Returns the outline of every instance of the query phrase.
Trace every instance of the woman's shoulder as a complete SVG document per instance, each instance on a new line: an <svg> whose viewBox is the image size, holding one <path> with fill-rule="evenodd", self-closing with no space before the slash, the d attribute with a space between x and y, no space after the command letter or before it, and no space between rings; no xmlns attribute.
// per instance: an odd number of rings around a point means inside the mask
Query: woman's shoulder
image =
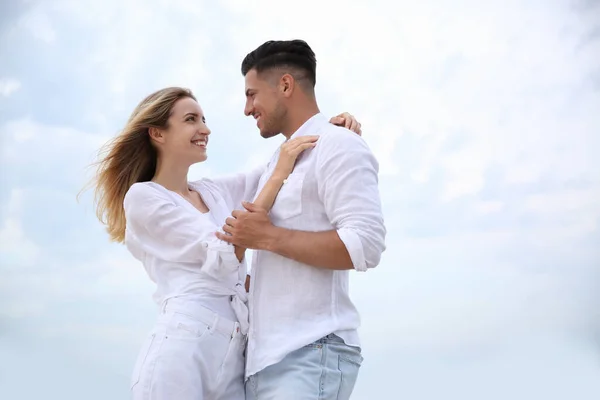
<svg viewBox="0 0 600 400"><path fill-rule="evenodd" d="M164 201L171 202L171 200L164 190L161 190L160 185L150 181L144 182L135 182L128 190L124 199L124 204L127 209L127 204L137 204L141 203L146 204L155 201Z"/></svg>
<svg viewBox="0 0 600 400"><path fill-rule="evenodd" d="M208 192L214 195L217 194L222 195L222 189L214 180L210 178L205 177L198 180L192 181L189 182L189 185L193 188L201 192Z"/></svg>
<svg viewBox="0 0 600 400"><path fill-rule="evenodd" d="M155 195L157 190L154 186L153 188L152 182L136 182L129 188L125 196L125 199L131 198L136 198L140 196Z"/></svg>

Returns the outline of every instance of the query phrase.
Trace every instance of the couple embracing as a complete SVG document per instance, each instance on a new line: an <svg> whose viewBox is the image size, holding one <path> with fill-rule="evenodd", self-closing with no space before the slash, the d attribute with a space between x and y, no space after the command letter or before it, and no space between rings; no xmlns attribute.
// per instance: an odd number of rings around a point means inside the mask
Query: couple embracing
<svg viewBox="0 0 600 400"><path fill-rule="evenodd" d="M385 233L378 186L378 163L361 136L360 124L347 112L329 120L320 113L315 96L316 56L305 41L268 41L246 56L241 67L245 80L245 114L255 118L262 137L268 138L283 134L286 139L267 163L256 169L222 178L188 181L189 166L206 160L211 134L202 109L191 91L181 88L166 88L149 95L136 107L121 133L108 144L95 179L97 213L113 240L124 243L133 256L140 261L156 287L154 298L159 308L158 318L140 351L132 376L131 395L134 400L234 400L349 399L363 359L357 330L361 320L349 294L349 270L365 271L378 265L384 246ZM251 276L247 272L245 249L254 249Z"/></svg>

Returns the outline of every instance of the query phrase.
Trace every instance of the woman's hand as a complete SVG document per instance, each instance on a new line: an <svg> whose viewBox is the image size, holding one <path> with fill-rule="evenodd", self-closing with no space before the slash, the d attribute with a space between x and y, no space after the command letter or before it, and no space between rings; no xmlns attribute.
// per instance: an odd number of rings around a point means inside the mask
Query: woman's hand
<svg viewBox="0 0 600 400"><path fill-rule="evenodd" d="M346 128L354 132L360 136L362 136L361 125L354 116L346 112L345 112L331 118L329 122L337 126L341 126Z"/></svg>
<svg viewBox="0 0 600 400"><path fill-rule="evenodd" d="M296 159L304 150L315 147L317 141L319 136L312 135L310 136L302 136L286 141L281 147L278 161L273 173L273 177L280 179L286 179L292 171L294 167Z"/></svg>

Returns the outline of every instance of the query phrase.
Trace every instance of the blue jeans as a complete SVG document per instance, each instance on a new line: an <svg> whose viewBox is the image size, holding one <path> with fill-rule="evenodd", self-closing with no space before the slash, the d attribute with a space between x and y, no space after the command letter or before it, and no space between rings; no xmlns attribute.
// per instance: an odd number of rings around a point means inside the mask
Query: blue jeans
<svg viewBox="0 0 600 400"><path fill-rule="evenodd" d="M319 340L289 354L279 363L272 365L249 377L246 383L246 400L348 400L353 390L363 358L359 348L346 345L343 340L333 333Z"/></svg>

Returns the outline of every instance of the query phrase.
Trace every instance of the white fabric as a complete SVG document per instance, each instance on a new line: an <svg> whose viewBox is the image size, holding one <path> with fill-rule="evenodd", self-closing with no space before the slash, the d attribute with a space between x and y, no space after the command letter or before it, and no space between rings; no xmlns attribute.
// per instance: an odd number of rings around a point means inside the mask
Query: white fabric
<svg viewBox="0 0 600 400"><path fill-rule="evenodd" d="M277 226L295 230L320 231L335 229L348 250L355 269L361 272L377 266L385 246L386 231L382 215L378 185L378 163L362 138L346 129L334 126L321 114L317 114L306 122L292 137L307 135L320 135L316 147L301 154L296 163L294 170L281 189L270 213L272 222ZM337 271L309 266L267 251L253 251L252 280L249 298L250 316L246 373L247 377L281 360L289 353L332 333L338 334L349 346L360 346L357 330L360 324L359 314L349 296L349 271ZM259 182L258 193L272 173L278 158L278 150L273 156Z"/></svg>
<svg viewBox="0 0 600 400"><path fill-rule="evenodd" d="M140 352L131 378L131 399L136 400L244 400L244 360L245 336L239 333L239 323L224 320L218 315L192 301L174 298L167 301L155 327L149 335Z"/></svg>
<svg viewBox="0 0 600 400"><path fill-rule="evenodd" d="M216 312L223 308L224 302L231 302L233 313L246 334L248 327L247 295L244 289L246 270L245 260L238 262L233 246L216 238L214 233L220 230L226 219L234 208L241 208L241 202L255 192L258 179L263 169L259 169L248 174L241 174L221 179L216 183L206 179L191 183L189 187L199 192L211 212L203 214L180 195L152 182L135 183L129 190L124 201L126 220L125 244L131 253L142 262L151 280L155 282L157 287L153 298L160 305L170 298L179 297L188 297Z"/></svg>

